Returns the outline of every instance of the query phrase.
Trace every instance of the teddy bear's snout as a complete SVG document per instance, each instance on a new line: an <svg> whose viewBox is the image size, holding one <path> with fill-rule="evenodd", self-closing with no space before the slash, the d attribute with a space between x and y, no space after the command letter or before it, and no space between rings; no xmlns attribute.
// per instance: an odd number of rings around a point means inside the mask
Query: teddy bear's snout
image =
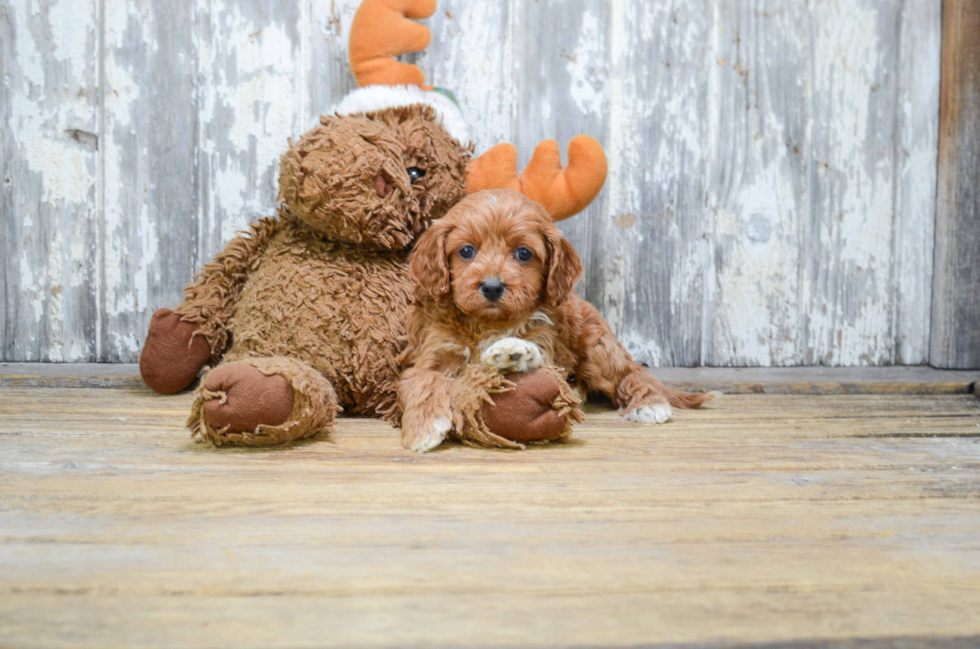
<svg viewBox="0 0 980 649"><path fill-rule="evenodd" d="M382 199L387 197L393 189L393 183L384 170L380 170L376 176L374 182L374 187L377 194Z"/></svg>

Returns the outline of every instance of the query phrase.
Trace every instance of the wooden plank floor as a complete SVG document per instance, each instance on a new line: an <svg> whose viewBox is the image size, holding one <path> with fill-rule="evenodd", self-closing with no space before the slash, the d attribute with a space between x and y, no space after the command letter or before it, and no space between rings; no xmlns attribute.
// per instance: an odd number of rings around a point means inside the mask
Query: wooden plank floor
<svg viewBox="0 0 980 649"><path fill-rule="evenodd" d="M667 426L651 427L622 423L611 410L592 406L573 443L518 452L488 452L451 445L424 457L401 450L395 430L371 420L343 420L330 438L267 451L217 450L191 442L182 426L191 397L162 397L140 388L48 388L0 386L0 647L136 647L621 646L790 642L788 646L826 646L820 640L850 640L849 646L975 646L980 643L980 399L970 395L729 395L700 412L682 412Z"/></svg>

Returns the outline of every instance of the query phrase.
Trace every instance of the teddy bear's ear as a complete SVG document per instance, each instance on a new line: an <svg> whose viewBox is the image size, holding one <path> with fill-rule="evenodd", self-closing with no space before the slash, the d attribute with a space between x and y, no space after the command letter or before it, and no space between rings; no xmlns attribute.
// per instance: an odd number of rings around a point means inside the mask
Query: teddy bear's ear
<svg viewBox="0 0 980 649"><path fill-rule="evenodd" d="M436 0L363 0L352 22L348 49L349 63L359 87L374 85L406 85L423 86L425 82L424 74L417 66L396 61L394 57L423 50L428 46L431 36L429 29L411 20L430 17L436 10Z"/></svg>
<svg viewBox="0 0 980 649"><path fill-rule="evenodd" d="M467 174L467 191L471 193L492 188L506 188L515 190L544 206L554 221L565 219L585 209L599 193L606 178L608 163L602 146L592 137L578 135L568 144L568 163L563 169L558 144L553 140L540 142L522 175L517 172L517 150L510 144L499 144L471 162Z"/></svg>
<svg viewBox="0 0 980 649"><path fill-rule="evenodd" d="M409 266L410 276L416 283L430 294L434 300L439 301L449 294L451 287L451 281L446 248L447 238L452 227L448 221L437 221L427 230L419 238L411 255Z"/></svg>

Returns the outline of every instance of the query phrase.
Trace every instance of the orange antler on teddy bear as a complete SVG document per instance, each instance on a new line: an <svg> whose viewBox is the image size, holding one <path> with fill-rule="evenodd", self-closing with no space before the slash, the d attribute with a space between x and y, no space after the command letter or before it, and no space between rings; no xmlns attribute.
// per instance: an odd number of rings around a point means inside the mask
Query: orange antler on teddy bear
<svg viewBox="0 0 980 649"><path fill-rule="evenodd" d="M474 193L487 189L512 189L541 204L549 213L554 221L562 220L580 212L592 202L603 186L607 172L607 161L601 145L590 136L578 135L568 144L568 165L562 169L559 145L553 139L539 143L522 175L517 172L517 152L514 146L507 143L497 145L470 163L467 174L468 193Z"/></svg>
<svg viewBox="0 0 980 649"><path fill-rule="evenodd" d="M593 201L603 186L607 173L607 162L602 146L593 138L579 134L568 144L568 165L563 169L558 143L551 139L538 144L524 172L519 174L517 167L517 149L511 144L505 143L495 146L470 163L466 178L468 193L497 188L516 190L544 206L556 222L579 213ZM407 85L424 87L425 75L417 66L396 61L393 57L407 53L423 51L431 40L429 29L407 18L427 18L435 12L436 0L365 0L359 8L352 23L349 47L350 66L359 86L384 85Z"/></svg>
<svg viewBox="0 0 980 649"><path fill-rule="evenodd" d="M172 311L164 308L155 313L140 358L141 376L152 389L169 394L187 388L206 364L213 366L200 380L188 424L193 434L216 445L233 444L256 446L282 443L330 430L337 411L399 420L397 389L406 311L416 289L409 276L408 255L421 233L466 196L471 144L459 106L447 93L423 90L424 77L418 68L395 61L393 56L422 49L430 42L428 29L409 20L433 14L435 0L364 0L351 26L350 63L360 87L349 94L283 155L280 170L280 206L276 217L263 219L227 245L186 288L184 301ZM547 164L532 163L521 179L522 187L564 217L588 204L605 175L605 157L591 147L592 172L582 171L589 159L571 146L569 167L562 173L556 147ZM514 181L489 164L493 156L471 168L473 186ZM505 399L509 401L542 397L515 390Z"/></svg>
<svg viewBox="0 0 980 649"><path fill-rule="evenodd" d="M350 68L360 87L375 85L405 85L424 86L424 74L417 66L396 61L393 57L424 50L430 44L431 36L428 28L409 19L429 18L436 10L436 0L365 0L360 6L352 22L348 49Z"/></svg>

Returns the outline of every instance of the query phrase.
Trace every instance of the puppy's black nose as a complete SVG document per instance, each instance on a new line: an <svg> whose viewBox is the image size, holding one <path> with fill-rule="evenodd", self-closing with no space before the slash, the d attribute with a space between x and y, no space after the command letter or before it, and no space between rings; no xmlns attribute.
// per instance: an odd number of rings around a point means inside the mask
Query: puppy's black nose
<svg viewBox="0 0 980 649"><path fill-rule="evenodd" d="M480 286L480 290L483 296L490 302L497 302L502 296L506 290L506 285L498 279L489 279L482 282Z"/></svg>

